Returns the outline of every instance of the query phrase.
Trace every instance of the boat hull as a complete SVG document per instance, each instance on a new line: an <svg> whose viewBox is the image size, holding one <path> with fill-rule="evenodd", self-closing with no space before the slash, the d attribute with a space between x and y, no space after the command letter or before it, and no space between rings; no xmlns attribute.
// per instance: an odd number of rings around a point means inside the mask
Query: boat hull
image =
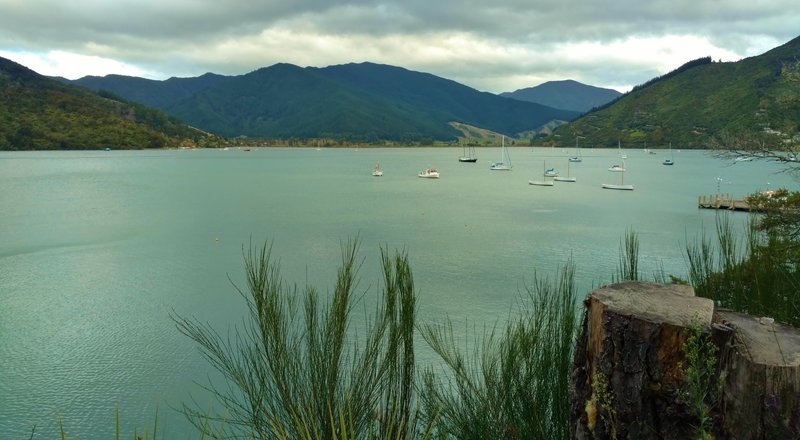
<svg viewBox="0 0 800 440"><path fill-rule="evenodd" d="M617 190L627 190L631 191L635 189L634 188L633 185L623 184L602 184L602 188L606 189Z"/></svg>
<svg viewBox="0 0 800 440"><path fill-rule="evenodd" d="M554 186L554 183L551 181L537 181L529 180L529 185L542 186Z"/></svg>
<svg viewBox="0 0 800 440"><path fill-rule="evenodd" d="M460 157L458 160L459 162L468 163L473 163L477 162L477 158Z"/></svg>
<svg viewBox="0 0 800 440"><path fill-rule="evenodd" d="M555 181L564 182L576 182L578 178L574 177L555 177L554 179Z"/></svg>

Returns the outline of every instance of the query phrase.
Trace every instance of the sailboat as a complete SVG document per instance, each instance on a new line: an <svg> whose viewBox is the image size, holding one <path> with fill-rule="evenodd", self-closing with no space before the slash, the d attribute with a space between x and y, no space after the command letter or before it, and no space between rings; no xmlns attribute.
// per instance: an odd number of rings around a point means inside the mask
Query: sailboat
<svg viewBox="0 0 800 440"><path fill-rule="evenodd" d="M383 176L383 172L379 164L379 163L375 165L375 166L372 173L372 176L379 177Z"/></svg>
<svg viewBox="0 0 800 440"><path fill-rule="evenodd" d="M556 181L563 182L575 182L577 181L576 177L570 177L570 162L572 162L572 159L569 159L567 165L567 176L558 176L554 177L555 182Z"/></svg>
<svg viewBox="0 0 800 440"><path fill-rule="evenodd" d="M554 186L554 182L551 180L547 180L548 175L548 171L546 167L546 160L543 165L543 180L529 180L528 184L532 185L541 186Z"/></svg>
<svg viewBox="0 0 800 440"><path fill-rule="evenodd" d="M664 165L674 165L674 161L672 159L673 155L672 154L671 142L670 141L669 147L670 153L670 157L669 159L665 159L662 163Z"/></svg>
<svg viewBox="0 0 800 440"><path fill-rule="evenodd" d="M576 137L576 155L570 158L569 157L569 162L582 162L582 157L581 159L580 152L578 142L579 137L577 135Z"/></svg>
<svg viewBox="0 0 800 440"><path fill-rule="evenodd" d="M622 159L627 159L627 155L623 153L622 154L621 147L621 143L618 139L618 150Z"/></svg>
<svg viewBox="0 0 800 440"><path fill-rule="evenodd" d="M464 145L464 150L463 155L458 158L459 162L472 163L477 162L477 158L475 154L475 150L474 146L468 146Z"/></svg>
<svg viewBox="0 0 800 440"><path fill-rule="evenodd" d="M621 179L620 184L602 184L602 188L606 189L621 190L633 190L634 186L630 184L624 184L624 177L625 165L623 160L623 166L618 170L613 170L609 168L610 171L620 171Z"/></svg>
<svg viewBox="0 0 800 440"><path fill-rule="evenodd" d="M510 171L512 167L510 157L505 147L504 141L505 137L503 135L502 139L501 150L501 158L499 162L495 162L490 165L490 170L497 170Z"/></svg>

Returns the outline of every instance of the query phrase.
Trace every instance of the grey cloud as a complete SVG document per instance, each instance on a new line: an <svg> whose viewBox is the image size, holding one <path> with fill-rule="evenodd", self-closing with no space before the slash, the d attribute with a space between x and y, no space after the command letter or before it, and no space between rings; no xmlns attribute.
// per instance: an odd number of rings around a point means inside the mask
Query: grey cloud
<svg viewBox="0 0 800 440"><path fill-rule="evenodd" d="M360 53L349 53L336 58L331 53L303 54L302 60L317 59L323 62L379 61L422 70L430 66L432 73L469 82L475 87L496 90L501 77L536 70L540 75L582 73L584 82L594 78L605 83L637 84L663 72L633 64L617 67L615 72L602 75L604 67L557 60L557 48L567 43L620 41L631 37L656 37L660 35L702 35L718 48L742 55L750 55L764 47L764 40L778 44L797 36L800 8L796 0L753 1L749 0L615 0L603 2L584 0L511 0L499 2L484 0L411 0L399 1L377 0L273 0L261 3L250 0L152 0L18 1L0 0L0 49L36 51L61 50L112 58L170 76L199 74L208 71L233 74L284 61L292 62L292 53L251 50L227 54L213 49L222 42L240 40L254 43L263 32L278 28L325 36L350 38L364 44L387 37L470 34L473 41L483 41L488 47L509 48L524 52L526 57L556 57L499 66L496 60L408 65L408 53L375 45ZM380 52L378 60L355 58Z"/></svg>

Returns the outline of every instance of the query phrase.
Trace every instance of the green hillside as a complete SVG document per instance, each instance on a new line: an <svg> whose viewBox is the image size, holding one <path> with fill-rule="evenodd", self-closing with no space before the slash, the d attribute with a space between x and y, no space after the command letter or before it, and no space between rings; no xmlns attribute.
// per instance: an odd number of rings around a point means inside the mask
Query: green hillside
<svg viewBox="0 0 800 440"><path fill-rule="evenodd" d="M575 135L583 136L582 145L598 147L612 147L617 145L618 140L626 147L664 147L670 142L680 148L706 148L715 140L728 135L763 132L780 134L784 141L797 143L800 132L800 36L786 44L761 55L734 62L713 62L709 59L695 60L675 71L635 88L623 97L556 130L554 136L544 141L567 145L574 144Z"/></svg>
<svg viewBox="0 0 800 440"><path fill-rule="evenodd" d="M74 81L59 79L65 82L70 82L96 91L105 90L111 91L115 94L123 97L127 100L148 106L162 109L190 96L217 83L225 81L229 77L207 73L201 76L190 78L171 78L161 81L123 75L87 76Z"/></svg>
<svg viewBox="0 0 800 440"><path fill-rule="evenodd" d="M491 93L481 92L453 81L425 73L408 70L400 67L370 63L360 63L331 66L316 70L322 75L347 86L359 89L395 102L415 108L416 112L427 119L432 119L443 125L455 122L483 128L510 136L538 128L554 120L566 121L578 117L578 112L556 109L539 104L503 98Z"/></svg>
<svg viewBox="0 0 800 440"><path fill-rule="evenodd" d="M573 80L565 80L561 81L549 81L534 87L519 89L513 92L504 92L499 95L519 100L538 103L555 108L575 111L583 113L606 104L622 95L614 89L601 88L583 84Z"/></svg>
<svg viewBox="0 0 800 440"><path fill-rule="evenodd" d="M138 104L127 103L110 94L99 95L84 88L62 83L45 77L7 59L0 58L0 150L31 150L120 148L131 149L175 147L182 145L191 146L220 140L182 124L158 110L150 109Z"/></svg>
<svg viewBox="0 0 800 440"><path fill-rule="evenodd" d="M207 130L229 137L243 135L253 137L278 138L343 138L362 141L373 141L388 139L408 141L429 138L451 138L458 134L453 128L420 115L413 107L396 103L363 91L343 86L312 71L288 64L277 64L209 87L167 108L168 112Z"/></svg>

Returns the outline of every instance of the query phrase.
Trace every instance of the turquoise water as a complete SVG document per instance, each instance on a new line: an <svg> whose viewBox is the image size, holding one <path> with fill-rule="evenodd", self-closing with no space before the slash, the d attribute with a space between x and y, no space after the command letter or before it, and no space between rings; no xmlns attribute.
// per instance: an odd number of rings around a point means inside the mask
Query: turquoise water
<svg viewBox="0 0 800 440"><path fill-rule="evenodd" d="M697 196L722 192L737 196L782 185L797 190L797 183L775 163L722 161L697 151L674 152L675 166L663 167L664 152L653 155L629 149L624 183L635 184L634 192L602 190L601 183L618 183L621 176L606 169L619 159L617 150L582 150L584 161L569 168L579 182L546 187L529 186L528 179L540 179L544 161L565 173L570 150L511 148L513 172L488 171L489 162L499 159L499 149L479 149L477 164L458 164L460 149L266 149L215 151L7 152L0 155L0 438L28 438L35 424L38 438L54 438L61 419L71 439L112 439L115 408L119 405L124 433L153 419L158 407L159 425L170 438L187 438L193 431L174 409L191 398L207 403L196 382L204 383L211 371L193 344L176 331L170 312L196 317L224 331L241 320L244 306L228 280L242 281L242 245L271 239L287 281L317 285L323 292L333 283L343 241L358 235L364 260L360 285L368 300L377 296L379 246L408 250L420 296L420 320L437 321L447 314L457 322L490 323L506 317L516 304L518 293L535 272L549 275L571 257L576 261L578 282L582 292L609 280L618 263L620 240L628 227L640 234L642 272L650 275L662 266L667 274L685 275L684 246L702 230L713 230L714 212L696 209ZM429 166L439 168L441 179L418 179L415 174ZM376 179L369 174L378 161L385 175ZM422 352L423 362L433 361Z"/></svg>

